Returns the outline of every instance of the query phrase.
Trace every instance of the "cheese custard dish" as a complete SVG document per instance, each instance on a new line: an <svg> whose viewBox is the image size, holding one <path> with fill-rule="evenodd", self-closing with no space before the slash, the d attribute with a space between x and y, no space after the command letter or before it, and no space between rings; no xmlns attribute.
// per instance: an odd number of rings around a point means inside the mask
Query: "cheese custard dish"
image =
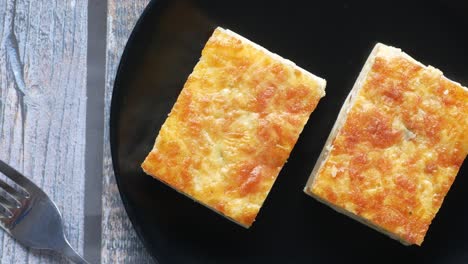
<svg viewBox="0 0 468 264"><path fill-rule="evenodd" d="M398 49L381 44L377 44L367 61L356 83L343 107L307 184L304 191L337 210L380 231L405 244L414 244L421 245L431 222L437 213L461 166L468 152L468 90L459 84L449 80L438 70L430 66L426 67Z"/></svg>
<svg viewBox="0 0 468 264"><path fill-rule="evenodd" d="M280 171L286 161L311 113L325 93L325 81L300 68L291 62L230 31L218 27L205 45L201 58L190 75L168 117L160 130L153 148L142 164L143 171L233 221L247 228L253 223Z"/></svg>

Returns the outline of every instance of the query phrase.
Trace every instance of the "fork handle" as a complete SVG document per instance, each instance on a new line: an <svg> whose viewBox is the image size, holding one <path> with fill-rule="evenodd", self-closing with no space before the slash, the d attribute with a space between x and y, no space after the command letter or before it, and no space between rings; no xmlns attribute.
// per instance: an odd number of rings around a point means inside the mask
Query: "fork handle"
<svg viewBox="0 0 468 264"><path fill-rule="evenodd" d="M77 253L71 246L68 241L65 241L64 246L61 250L58 250L69 259L75 263L78 264L89 264L86 260Z"/></svg>

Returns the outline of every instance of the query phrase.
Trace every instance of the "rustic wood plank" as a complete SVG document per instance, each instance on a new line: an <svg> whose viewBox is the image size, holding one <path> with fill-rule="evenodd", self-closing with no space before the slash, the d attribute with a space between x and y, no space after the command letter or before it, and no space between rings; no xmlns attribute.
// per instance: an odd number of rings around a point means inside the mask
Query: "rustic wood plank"
<svg viewBox="0 0 468 264"><path fill-rule="evenodd" d="M80 253L83 248L84 193L84 166L86 110L86 54L87 32L87 0L0 0L0 159L6 161L29 177L45 191L58 206L62 213L64 220L65 232L71 243ZM17 243L9 236L0 231L0 263L63 263L65 259L56 255L50 255L45 252L29 251Z"/></svg>
<svg viewBox="0 0 468 264"><path fill-rule="evenodd" d="M101 262L105 264L110 263L152 263L152 260L139 241L123 207L116 185L112 167L108 135L109 135L109 118L110 104L116 70L124 47L134 25L149 0L122 1L116 0L108 0L108 13L107 48L105 100L105 113L104 168L103 196L102 235L102 245Z"/></svg>

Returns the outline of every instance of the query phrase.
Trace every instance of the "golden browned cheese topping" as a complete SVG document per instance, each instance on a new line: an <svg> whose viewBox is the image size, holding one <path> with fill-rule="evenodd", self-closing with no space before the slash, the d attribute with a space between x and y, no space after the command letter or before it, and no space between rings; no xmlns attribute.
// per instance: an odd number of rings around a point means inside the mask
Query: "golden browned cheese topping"
<svg viewBox="0 0 468 264"><path fill-rule="evenodd" d="M325 82L291 63L265 50L232 32L218 28L207 42L200 60L189 77L172 110L160 131L153 148L142 165L143 169L149 174L222 214L246 227L252 224L276 178L289 155L311 113L324 93Z"/></svg>
<svg viewBox="0 0 468 264"><path fill-rule="evenodd" d="M342 128L335 138L328 157L316 176L310 191L321 198L356 215L365 219L410 244L421 244L431 222L438 210L468 152L468 90L442 76L441 72L431 67L424 67L407 56L403 56L393 53L385 55L384 48L377 56L353 105Z"/></svg>

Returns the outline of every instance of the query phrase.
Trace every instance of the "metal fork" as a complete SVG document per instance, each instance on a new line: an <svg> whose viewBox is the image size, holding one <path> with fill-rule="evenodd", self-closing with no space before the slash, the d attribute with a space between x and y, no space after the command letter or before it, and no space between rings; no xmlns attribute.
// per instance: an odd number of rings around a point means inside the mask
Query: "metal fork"
<svg viewBox="0 0 468 264"><path fill-rule="evenodd" d="M88 264L70 245L65 236L63 230L62 217L55 203L36 185L20 173L2 161L0 159L0 171L21 188L15 188L0 179L0 189L4 189L0 196L0 226L9 234L19 242L25 246L36 249L46 249L55 251L61 253L76 263Z"/></svg>

